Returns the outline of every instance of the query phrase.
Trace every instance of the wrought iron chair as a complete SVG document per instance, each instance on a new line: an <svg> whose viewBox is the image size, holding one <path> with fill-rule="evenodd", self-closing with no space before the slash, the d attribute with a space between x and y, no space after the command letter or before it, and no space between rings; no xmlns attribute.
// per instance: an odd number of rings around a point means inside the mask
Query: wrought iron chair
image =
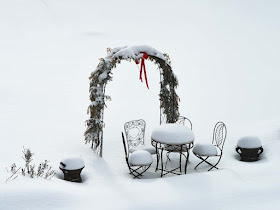
<svg viewBox="0 0 280 210"><path fill-rule="evenodd" d="M217 122L214 128L212 144L198 144L194 146L193 151L194 155L198 157L198 158L202 160L199 164L196 165L195 169L202 163L204 162L212 166L208 171L212 170L214 168L218 169L218 167L217 166L221 159L222 158L223 150L224 143L227 135L227 129L224 123L222 122ZM219 157L218 161L214 164L212 164L206 160L210 157Z"/></svg>
<svg viewBox="0 0 280 210"><path fill-rule="evenodd" d="M140 120L135 120L127 122L124 125L124 130L125 132L128 145L128 150L130 153L133 152L140 150L144 150L150 153L151 154L156 154L156 150L155 147L150 146L146 146L144 140L146 123L145 122L143 119L138 119Z"/></svg>
<svg viewBox="0 0 280 210"><path fill-rule="evenodd" d="M125 154L125 156L126 162L130 172L130 174L134 176L133 178L139 178L139 176L140 176L149 169L153 161L152 156L149 152L143 150L139 150L132 153L127 152L127 147L126 143L123 132L122 134L122 137ZM142 171L140 172L138 171L142 169Z"/></svg>
<svg viewBox="0 0 280 210"><path fill-rule="evenodd" d="M189 118L188 120L188 118L183 116L179 116L179 117L176 123L178 124L185 125L186 120L187 121L191 130L192 130L192 122L191 122Z"/></svg>

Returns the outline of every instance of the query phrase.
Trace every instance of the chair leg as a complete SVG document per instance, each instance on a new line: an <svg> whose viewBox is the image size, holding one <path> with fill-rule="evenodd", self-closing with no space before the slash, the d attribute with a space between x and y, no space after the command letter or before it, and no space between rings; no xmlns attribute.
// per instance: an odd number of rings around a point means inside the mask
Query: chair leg
<svg viewBox="0 0 280 210"><path fill-rule="evenodd" d="M222 156L221 155L217 163L211 167L208 171L212 170L214 168L219 169L216 167L220 161Z"/></svg>
<svg viewBox="0 0 280 210"><path fill-rule="evenodd" d="M205 162L209 165L213 167L211 168L215 168L217 169L219 168L213 165L207 161L203 161Z"/></svg>
<svg viewBox="0 0 280 210"><path fill-rule="evenodd" d="M140 179L139 176L140 175L131 174L134 176L133 179L137 178Z"/></svg>
<svg viewBox="0 0 280 210"><path fill-rule="evenodd" d="M148 165L150 166L146 167L145 171L144 169L141 173L135 172L139 175L134 175L133 173L134 177L132 178L139 178L140 175L141 177L143 173L147 171L150 167L152 165ZM141 168L141 167L140 166L140 168Z"/></svg>
<svg viewBox="0 0 280 210"><path fill-rule="evenodd" d="M208 159L208 156L205 160L199 156L195 154L198 158L202 160L199 164L197 164L195 168L193 169L195 169L202 163Z"/></svg>
<svg viewBox="0 0 280 210"><path fill-rule="evenodd" d="M215 166L218 164L220 160L219 158L219 161L214 165L207 161L207 159L211 156L207 156L207 158L203 159L205 158L203 158L199 155L195 154L198 158L202 160L194 169L196 169L200 164L204 162L211 166L213 166L207 171L209 171L213 168L214 168L218 169L219 168Z"/></svg>
<svg viewBox="0 0 280 210"><path fill-rule="evenodd" d="M137 173L138 175L140 174L136 171L138 170L143 167L141 166L136 169L130 168L130 172L131 170L130 174Z"/></svg>
<svg viewBox="0 0 280 210"><path fill-rule="evenodd" d="M129 168L130 172L129 174L133 175L133 178L137 178L135 177L140 178L136 176L138 176L136 172L131 168Z"/></svg>

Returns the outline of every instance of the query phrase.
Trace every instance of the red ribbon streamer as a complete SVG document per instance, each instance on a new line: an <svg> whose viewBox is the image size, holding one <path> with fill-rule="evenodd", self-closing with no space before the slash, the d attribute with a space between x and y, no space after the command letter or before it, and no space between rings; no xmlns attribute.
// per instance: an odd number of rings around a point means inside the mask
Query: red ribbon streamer
<svg viewBox="0 0 280 210"><path fill-rule="evenodd" d="M148 57L148 54L145 52L143 52L143 56L141 57L141 61L140 74L140 78L141 82L143 82L142 77L142 73L144 70L144 74L147 87L149 89L147 78L146 70L145 65L145 59L149 58ZM136 61L136 65L137 64L140 62Z"/></svg>

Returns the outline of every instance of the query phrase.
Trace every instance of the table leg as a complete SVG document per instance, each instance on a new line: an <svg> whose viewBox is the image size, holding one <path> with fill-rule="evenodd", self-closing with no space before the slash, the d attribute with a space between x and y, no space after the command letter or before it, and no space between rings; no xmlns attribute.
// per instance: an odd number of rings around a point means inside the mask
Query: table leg
<svg viewBox="0 0 280 210"><path fill-rule="evenodd" d="M181 166L182 154L182 147L181 145L180 158L180 172L182 172Z"/></svg>
<svg viewBox="0 0 280 210"><path fill-rule="evenodd" d="M189 149L187 149L187 157L185 165L185 175L187 171L187 167L189 159Z"/></svg>
<svg viewBox="0 0 280 210"><path fill-rule="evenodd" d="M158 143L157 142L156 145L156 149L157 163L155 172L158 170L159 158Z"/></svg>
<svg viewBox="0 0 280 210"><path fill-rule="evenodd" d="M161 158L160 156L161 160L161 178L163 175L163 147L161 150Z"/></svg>

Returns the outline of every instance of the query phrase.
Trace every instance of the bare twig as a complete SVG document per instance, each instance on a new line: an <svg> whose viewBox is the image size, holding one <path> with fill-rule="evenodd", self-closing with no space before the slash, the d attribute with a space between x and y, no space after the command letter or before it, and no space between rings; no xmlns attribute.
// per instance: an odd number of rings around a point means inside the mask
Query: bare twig
<svg viewBox="0 0 280 210"><path fill-rule="evenodd" d="M8 179L7 177L5 183L11 179L21 168L20 166ZM17 176L12 179L13 181L16 177L17 179Z"/></svg>

